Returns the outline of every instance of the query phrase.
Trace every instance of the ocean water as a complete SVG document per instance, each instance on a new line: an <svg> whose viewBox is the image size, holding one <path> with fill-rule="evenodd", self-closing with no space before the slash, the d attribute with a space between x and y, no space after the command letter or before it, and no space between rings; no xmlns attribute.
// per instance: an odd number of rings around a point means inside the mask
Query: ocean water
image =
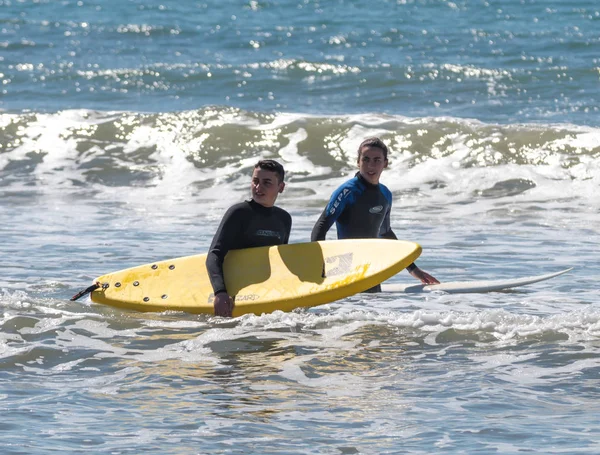
<svg viewBox="0 0 600 455"><path fill-rule="evenodd" d="M598 258L600 239L600 59L597 54L600 5L591 1L295 1L201 2L0 0L0 431L0 454L94 453L101 454L474 454L507 453L566 454L600 452L600 264ZM68 299L103 273L152 261L205 252L227 207L249 196L249 175L258 158L277 158L287 167L287 188L277 201L293 215L292 242L304 242L333 189L355 172L356 150L363 138L377 134L391 146L390 165L381 179L394 193L393 227L398 236L424 246L418 264L443 282L530 276L575 267L567 275L511 291L482 294L361 294L312 309L228 319L180 313L140 314ZM416 283L405 271L389 282Z"/></svg>

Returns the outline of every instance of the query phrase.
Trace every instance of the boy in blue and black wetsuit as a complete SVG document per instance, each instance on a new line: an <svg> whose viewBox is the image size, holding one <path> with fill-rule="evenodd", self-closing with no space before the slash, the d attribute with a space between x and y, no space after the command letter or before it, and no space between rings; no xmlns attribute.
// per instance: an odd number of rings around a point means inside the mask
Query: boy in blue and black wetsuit
<svg viewBox="0 0 600 455"><path fill-rule="evenodd" d="M373 137L365 140L359 146L357 163L360 169L353 179L347 181L334 191L328 204L313 228L311 236L311 241L325 240L326 234L335 221L339 239L368 238L381 238L398 239L391 228L390 217L392 202L392 195L388 188L378 182L381 174L388 164L388 147L378 138ZM438 280L419 268L414 263L406 267L410 274L425 284L439 284ZM380 285L368 290L373 293L380 291Z"/></svg>

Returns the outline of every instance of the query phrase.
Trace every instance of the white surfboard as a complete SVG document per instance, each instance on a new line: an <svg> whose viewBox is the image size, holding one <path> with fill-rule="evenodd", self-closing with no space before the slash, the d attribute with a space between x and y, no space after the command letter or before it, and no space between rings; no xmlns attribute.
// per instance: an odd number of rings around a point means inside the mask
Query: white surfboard
<svg viewBox="0 0 600 455"><path fill-rule="evenodd" d="M437 291L449 293L481 293L505 290L535 283L553 278L571 271L574 268L570 268L557 272L548 274L511 279L475 281L452 282L448 282L435 285L415 284L389 284L383 283L381 286L383 292L414 293L432 292Z"/></svg>

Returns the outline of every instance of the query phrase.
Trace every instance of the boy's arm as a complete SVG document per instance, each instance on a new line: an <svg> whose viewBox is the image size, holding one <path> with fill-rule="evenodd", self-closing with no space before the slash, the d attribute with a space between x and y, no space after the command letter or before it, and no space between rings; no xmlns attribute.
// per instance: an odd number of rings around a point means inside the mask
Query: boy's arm
<svg viewBox="0 0 600 455"><path fill-rule="evenodd" d="M351 204L354 198L353 196L353 192L342 186L333 193L330 200L317 221L314 226L311 235L311 241L325 240L327 232L343 212L347 204Z"/></svg>
<svg viewBox="0 0 600 455"><path fill-rule="evenodd" d="M224 215L215 234L207 255L206 266L209 278L215 295L222 292L227 292L223 271L223 265L225 257L229 250L237 248L236 240L240 237L241 218L238 216L239 211L232 207Z"/></svg>
<svg viewBox="0 0 600 455"><path fill-rule="evenodd" d="M328 217L328 207L326 207L317 221L314 226L311 235L311 242L322 240L325 240L327 232L331 227L337 218L336 216L330 215Z"/></svg>
<svg viewBox="0 0 600 455"><path fill-rule="evenodd" d="M439 282L436 278L419 268L415 263L411 263L406 269L412 276L420 281L425 284L439 284ZM380 232L380 237L384 238L397 240L397 237L391 228L390 215L391 209L386 214Z"/></svg>

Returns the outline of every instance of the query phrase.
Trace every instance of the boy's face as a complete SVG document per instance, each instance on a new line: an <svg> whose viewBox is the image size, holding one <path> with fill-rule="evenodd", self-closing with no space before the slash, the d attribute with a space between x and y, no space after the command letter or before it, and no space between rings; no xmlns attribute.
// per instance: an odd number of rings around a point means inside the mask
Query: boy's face
<svg viewBox="0 0 600 455"><path fill-rule="evenodd" d="M358 160L359 171L365 180L372 184L378 184L381 174L388 164L388 160L385 158L384 153L379 147L364 146L361 150L360 156Z"/></svg>
<svg viewBox="0 0 600 455"><path fill-rule="evenodd" d="M277 173L259 168L255 168L252 176L251 191L253 200L258 203L266 207L271 207L274 205L279 193L283 191L285 185L284 182L279 182Z"/></svg>

